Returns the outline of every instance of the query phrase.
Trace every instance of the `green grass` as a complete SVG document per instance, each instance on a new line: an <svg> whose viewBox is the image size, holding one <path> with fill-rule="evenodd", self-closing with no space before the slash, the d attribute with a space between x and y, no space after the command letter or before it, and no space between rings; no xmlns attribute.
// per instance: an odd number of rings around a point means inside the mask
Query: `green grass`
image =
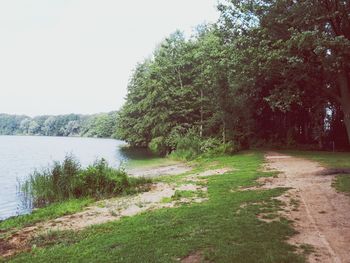
<svg viewBox="0 0 350 263"><path fill-rule="evenodd" d="M52 204L46 207L35 210L30 214L13 217L6 220L0 222L0 233L10 229L14 228L18 229L27 226L32 225L35 223L62 216L75 213L82 210L86 206L95 200L86 198L84 199L73 199L60 203Z"/></svg>
<svg viewBox="0 0 350 263"><path fill-rule="evenodd" d="M185 190L176 190L174 195L172 197L173 200L180 200L182 198L190 198L195 196L196 194L196 192L195 191Z"/></svg>
<svg viewBox="0 0 350 263"><path fill-rule="evenodd" d="M349 195L350 195L350 175L338 175L336 178L336 179L333 184L333 185L338 191L346 193Z"/></svg>
<svg viewBox="0 0 350 263"><path fill-rule="evenodd" d="M258 220L257 215L261 213L276 213L280 208L281 203L272 198L284 193L285 189L262 190L256 191L235 191L242 187L254 185L256 179L267 174L260 171L263 160L263 154L254 153L198 160L198 171L212 162L218 167L233 167L236 171L224 175L208 177L208 193L209 201L198 204L185 205L177 208L162 209L141 214L136 216L123 218L121 220L89 228L75 234L71 232L51 233L34 240L32 244L35 249L12 258L9 262L160 262L178 262L182 258L192 253L200 252L208 262L260 262L264 263L277 262L293 263L304 262L304 255L295 255L295 248L286 243L286 239L295 233L288 221L282 218L269 223Z"/></svg>
<svg viewBox="0 0 350 263"><path fill-rule="evenodd" d="M316 161L328 168L350 168L350 152L331 152L309 151L289 151L288 153L296 156L305 158ZM350 175L337 175L333 185L338 191L343 192L350 194Z"/></svg>

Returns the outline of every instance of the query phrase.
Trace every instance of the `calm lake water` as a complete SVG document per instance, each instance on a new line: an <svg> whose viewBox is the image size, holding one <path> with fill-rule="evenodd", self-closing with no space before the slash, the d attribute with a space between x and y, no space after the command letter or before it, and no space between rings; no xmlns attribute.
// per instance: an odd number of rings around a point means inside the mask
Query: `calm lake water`
<svg viewBox="0 0 350 263"><path fill-rule="evenodd" d="M128 157L120 150L120 146L126 144L121 141L110 139L80 138L62 137L7 136L0 136L0 220L16 215L29 212L23 203L18 188L18 181L23 181L36 169L45 168L54 161L62 161L67 154L71 154L77 158L83 166L87 166L99 158L105 158L111 166L118 167L122 162L127 161Z"/></svg>

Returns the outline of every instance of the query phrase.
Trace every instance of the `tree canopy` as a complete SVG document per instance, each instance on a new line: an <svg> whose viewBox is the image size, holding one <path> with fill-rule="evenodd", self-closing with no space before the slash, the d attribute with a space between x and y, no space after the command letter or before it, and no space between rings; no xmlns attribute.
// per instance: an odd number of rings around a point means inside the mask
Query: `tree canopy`
<svg viewBox="0 0 350 263"><path fill-rule="evenodd" d="M155 139L161 138L170 151L173 147L173 138L194 131L202 138L220 138L222 142L232 141L241 147L248 147L252 145L295 145L299 144L316 145L321 148L327 148L335 145L338 149L349 146L350 132L350 2L341 0L323 0L319 1L307 0L294 1L286 0L248 0L244 1L228 0L221 2L218 6L221 16L215 24L199 26L193 36L187 40L180 32L176 32L164 40L155 51L152 57L137 65L130 81L125 105L118 114L117 135L131 144L138 146L147 146Z"/></svg>

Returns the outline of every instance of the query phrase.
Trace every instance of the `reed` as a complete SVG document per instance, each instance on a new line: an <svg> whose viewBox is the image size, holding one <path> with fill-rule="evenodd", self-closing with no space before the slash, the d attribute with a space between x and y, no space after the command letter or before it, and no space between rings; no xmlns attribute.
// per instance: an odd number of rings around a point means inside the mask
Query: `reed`
<svg viewBox="0 0 350 263"><path fill-rule="evenodd" d="M104 159L100 159L86 168L82 168L80 163L73 156L66 156L63 162L56 162L50 167L32 173L27 181L22 186L22 190L27 197L31 199L35 207L42 207L55 202L59 202L74 198L79 198L92 197L98 199L137 191L138 187L144 184L150 183L150 179L140 178L130 178L123 168L117 169L110 167Z"/></svg>

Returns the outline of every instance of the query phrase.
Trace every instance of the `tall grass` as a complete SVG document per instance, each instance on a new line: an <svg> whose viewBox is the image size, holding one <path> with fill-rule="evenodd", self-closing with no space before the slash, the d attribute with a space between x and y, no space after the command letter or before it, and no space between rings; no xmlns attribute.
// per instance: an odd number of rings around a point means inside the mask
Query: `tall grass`
<svg viewBox="0 0 350 263"><path fill-rule="evenodd" d="M92 197L97 199L127 193L134 192L138 186L150 182L150 180L143 178L134 178L128 177L124 169L115 169L109 166L107 162L103 159L97 161L86 168L82 168L79 162L73 156L66 156L63 162L54 162L53 166L40 171L35 171L23 185L22 190L27 197L31 199L35 207L42 207L52 203L67 200L73 198Z"/></svg>

